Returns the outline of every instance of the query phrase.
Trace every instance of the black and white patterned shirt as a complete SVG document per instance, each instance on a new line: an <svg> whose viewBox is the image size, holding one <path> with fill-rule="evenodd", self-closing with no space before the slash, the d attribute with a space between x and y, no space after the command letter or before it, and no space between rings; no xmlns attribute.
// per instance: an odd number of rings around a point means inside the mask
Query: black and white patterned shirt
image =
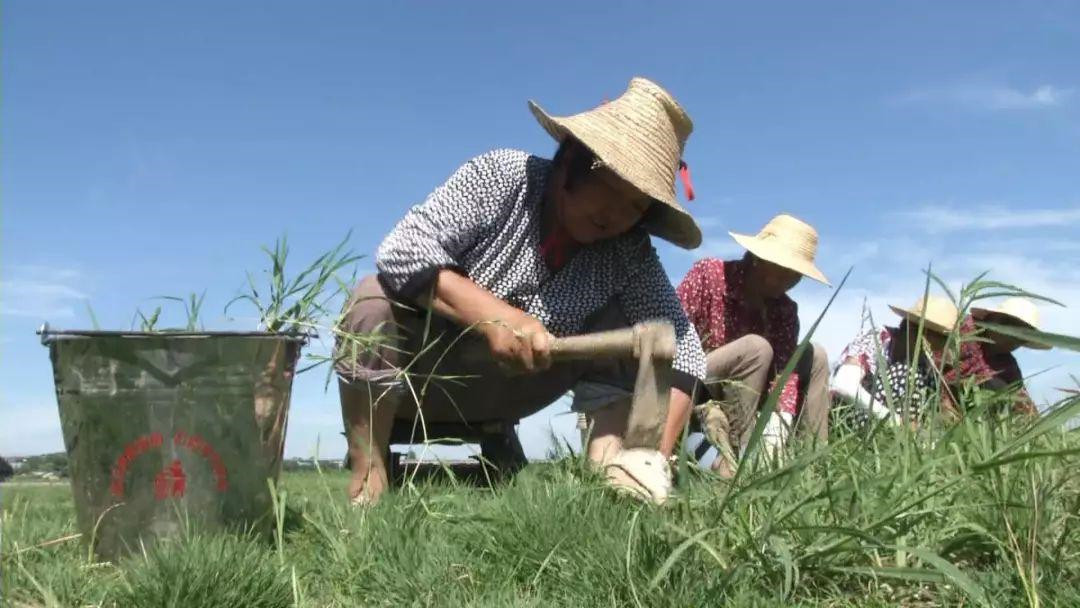
<svg viewBox="0 0 1080 608"><path fill-rule="evenodd" d="M377 249L376 263L383 286L394 296L412 301L431 285L440 269L454 268L499 298L537 318L554 336L581 334L590 315L602 309L614 296L630 323L660 319L673 323L678 341L674 364L677 386L690 393L694 379L704 380L705 360L698 335L689 322L647 234L640 226L623 235L582 247L560 270L550 271L540 251L542 202L551 161L518 150L495 150L470 160L418 205L410 209Z"/></svg>
<svg viewBox="0 0 1080 608"><path fill-rule="evenodd" d="M840 360L856 359L865 372L862 382L863 387L871 394L872 401L901 414L905 413L916 420L924 404L935 396L938 382L924 356L916 362L894 356L892 346L893 342L905 339L898 328L886 327L880 330L870 327L858 335L843 351ZM871 422L866 411L859 408L855 413L857 423L867 425ZM880 363L885 364L883 369Z"/></svg>

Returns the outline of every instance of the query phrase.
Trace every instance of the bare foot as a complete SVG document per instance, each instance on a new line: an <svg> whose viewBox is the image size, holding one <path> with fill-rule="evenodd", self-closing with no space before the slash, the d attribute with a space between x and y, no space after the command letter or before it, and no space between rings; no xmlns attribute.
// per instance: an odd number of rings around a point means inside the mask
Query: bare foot
<svg viewBox="0 0 1080 608"><path fill-rule="evenodd" d="M711 465L712 470L722 479L729 480L734 477L735 473L732 463L721 455L718 455Z"/></svg>
<svg viewBox="0 0 1080 608"><path fill-rule="evenodd" d="M349 485L348 494L352 505L374 505L388 489L389 485L384 466L376 466L369 467L366 477L359 470L355 471Z"/></svg>

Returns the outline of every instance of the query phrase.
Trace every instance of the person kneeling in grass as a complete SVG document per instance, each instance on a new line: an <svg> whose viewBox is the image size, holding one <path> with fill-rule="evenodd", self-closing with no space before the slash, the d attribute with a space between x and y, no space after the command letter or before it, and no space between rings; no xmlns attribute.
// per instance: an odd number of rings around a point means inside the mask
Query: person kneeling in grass
<svg viewBox="0 0 1080 608"><path fill-rule="evenodd" d="M436 422L516 421L554 402L590 370L593 364L551 362L551 338L650 320L666 320L674 326L677 342L668 414L657 458L627 464L663 468L662 482L671 485L667 460L690 413L691 390L704 375L704 354L650 241L650 233L689 250L701 244L701 230L675 197L674 180L693 123L671 95L651 81L635 77L621 97L592 110L569 117L553 117L530 103L535 118L560 143L553 161L514 150L495 150L468 161L421 204L411 209L379 246L376 261L378 274L361 280L346 305L335 351L343 415L353 473L348 492L353 503L371 503L389 486L385 457L394 420L417 421L418 428ZM656 478L654 469L635 475L640 479ZM369 345L373 335L382 342L377 348ZM633 375L622 380L633 388Z"/></svg>
<svg viewBox="0 0 1080 608"><path fill-rule="evenodd" d="M703 431L719 453L712 468L724 476L731 476L738 455L745 448L772 382L787 364L798 346L799 324L797 304L786 294L805 276L828 285L826 277L815 265L818 234L810 225L785 213L774 218L755 236L730 233L747 251L742 259L724 261L708 258L696 262L676 290L685 310L700 335L707 353L706 386L711 400L695 409ZM828 436L828 359L824 348L815 344L805 352L781 390L777 406L764 435L764 448L771 454L782 448L791 427L796 425L826 442Z"/></svg>
<svg viewBox="0 0 1080 608"><path fill-rule="evenodd" d="M865 428L871 423L884 419L898 425L904 422L916 424L924 413L925 406L938 394L940 379L958 377L945 354L950 333L956 331L959 314L955 305L948 298L929 296L919 300L910 308L890 305L891 310L903 319L897 327L886 326L880 330L872 326L866 328L843 351L831 384L831 391L834 396L853 405L851 415L856 428ZM941 396L942 409L952 411L952 402L946 391Z"/></svg>
<svg viewBox="0 0 1080 608"><path fill-rule="evenodd" d="M1024 415L1035 415L1039 412L1024 385L1024 378L1013 352L1022 347L1040 350L1051 349L1050 345L1034 341L1011 337L989 328L979 331L977 325L984 322L1015 327L1028 330L1039 331L1039 311L1035 304L1025 298L1014 297L1004 300L998 307L991 309L972 306L971 315L964 322L968 331L982 339L967 339L961 346L961 361L959 376L972 377L981 388L1012 394L1012 413Z"/></svg>

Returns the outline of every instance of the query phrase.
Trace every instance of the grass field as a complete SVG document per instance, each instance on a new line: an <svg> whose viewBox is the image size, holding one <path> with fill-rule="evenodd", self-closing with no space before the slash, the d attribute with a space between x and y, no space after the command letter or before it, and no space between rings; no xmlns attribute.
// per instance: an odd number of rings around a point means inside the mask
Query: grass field
<svg viewBox="0 0 1080 608"><path fill-rule="evenodd" d="M447 477L409 485L369 511L348 508L343 500L346 473L292 473L282 479L286 508L281 534L266 538L188 535L115 565L95 563L79 539L62 540L77 532L67 486L3 488L2 585L5 606L699 606L703 605L946 606L1080 606L1079 468L1080 436L1061 427L1080 407L1080 399L1065 401L1035 423L1013 424L971 416L957 426L853 433L838 427L828 447L796 446L784 466L749 465L734 483L724 483L703 471L682 467L678 495L666 508L649 507L609 493L576 457L530 466L513 480L490 487L466 486Z"/></svg>

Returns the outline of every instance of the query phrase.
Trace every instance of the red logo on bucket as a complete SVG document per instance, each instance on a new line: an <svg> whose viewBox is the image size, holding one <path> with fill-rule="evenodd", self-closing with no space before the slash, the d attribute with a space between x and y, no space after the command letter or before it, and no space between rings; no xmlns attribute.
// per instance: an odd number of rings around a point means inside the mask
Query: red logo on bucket
<svg viewBox="0 0 1080 608"><path fill-rule="evenodd" d="M125 493L124 483L127 471L134 460L151 449L160 448L165 440L159 431L138 438L126 445L113 468L109 492L118 498L123 498ZM220 493L228 489L227 470L219 454L201 437L178 431L172 438L174 446L188 449L206 459L215 477L215 487ZM179 459L175 460L154 478L155 496L160 500L171 497L182 497L186 490L187 476Z"/></svg>
<svg viewBox="0 0 1080 608"><path fill-rule="evenodd" d="M203 456L209 463L213 471L216 478L216 486L218 491L223 492L227 489L228 485L226 468L222 460L215 450L203 439L194 435L188 435L182 431L178 431L174 436L173 441L174 445L185 447Z"/></svg>
<svg viewBox="0 0 1080 608"><path fill-rule="evenodd" d="M147 451L151 448L159 448L163 442L163 436L159 431L140 437L128 444L118 459L113 469L110 490L115 497L122 498L124 494L124 479L128 468L133 460Z"/></svg>
<svg viewBox="0 0 1080 608"><path fill-rule="evenodd" d="M182 497L186 489L186 475L183 470L182 463L178 460L174 460L170 465L157 474L154 481L155 491L155 497L159 500Z"/></svg>

